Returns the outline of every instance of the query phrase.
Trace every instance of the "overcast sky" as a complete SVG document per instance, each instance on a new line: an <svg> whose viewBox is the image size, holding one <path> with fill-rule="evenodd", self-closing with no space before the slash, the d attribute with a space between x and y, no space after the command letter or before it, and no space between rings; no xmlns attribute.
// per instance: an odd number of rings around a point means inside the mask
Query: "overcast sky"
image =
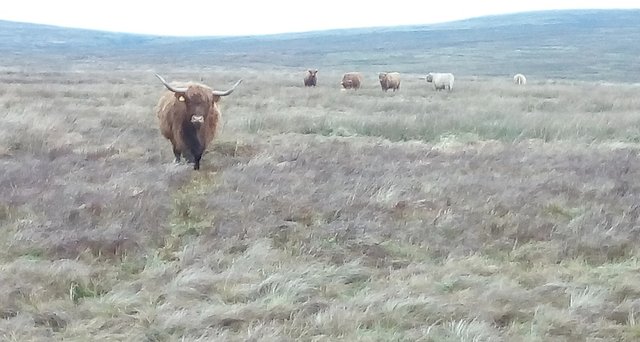
<svg viewBox="0 0 640 342"><path fill-rule="evenodd" d="M167 35L238 35L309 31L324 29L437 23L486 15L550 9L599 8L640 8L640 0L441 0L437 1L415 0L320 0L316 1L292 0L229 0L225 2L221 0L175 0L171 1L125 0L8 0L3 3L0 18L4 20L49 24L63 26L125 32Z"/></svg>

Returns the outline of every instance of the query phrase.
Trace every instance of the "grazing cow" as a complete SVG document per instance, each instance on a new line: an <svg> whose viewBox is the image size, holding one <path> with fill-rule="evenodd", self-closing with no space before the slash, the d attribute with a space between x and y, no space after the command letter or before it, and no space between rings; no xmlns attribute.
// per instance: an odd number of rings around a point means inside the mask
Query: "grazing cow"
<svg viewBox="0 0 640 342"><path fill-rule="evenodd" d="M363 78L361 74L357 72L344 73L341 84L342 85L344 89L359 89L362 83Z"/></svg>
<svg viewBox="0 0 640 342"><path fill-rule="evenodd" d="M384 72L380 73L379 74L379 78L382 90L386 92L388 89L392 89L394 92L398 90L399 90L400 84L400 77L399 73L395 72L388 73Z"/></svg>
<svg viewBox="0 0 640 342"><path fill-rule="evenodd" d="M527 80L526 81L526 77L522 74L518 73L519 74L514 75L513 79L515 84L518 85L525 85Z"/></svg>
<svg viewBox="0 0 640 342"><path fill-rule="evenodd" d="M454 75L450 73L429 73L426 77L427 82L433 83L435 90L442 90L446 89L450 91L452 90L454 82Z"/></svg>
<svg viewBox="0 0 640 342"><path fill-rule="evenodd" d="M217 103L222 96L226 96L232 93L242 80L237 81L235 85L226 91L213 90L207 86L196 83L189 83L185 86L180 87L169 85L160 75L155 74L168 90L161 97L156 107L156 112L159 122L160 130L163 136L171 142L176 162L179 162L182 154L188 160L193 158L194 170L199 170L201 158L207 146L215 136L221 114L218 108Z"/></svg>
<svg viewBox="0 0 640 342"><path fill-rule="evenodd" d="M304 78L304 85L308 87L314 86L315 88L317 81L317 74L318 70L317 69L313 70L309 69L307 74Z"/></svg>

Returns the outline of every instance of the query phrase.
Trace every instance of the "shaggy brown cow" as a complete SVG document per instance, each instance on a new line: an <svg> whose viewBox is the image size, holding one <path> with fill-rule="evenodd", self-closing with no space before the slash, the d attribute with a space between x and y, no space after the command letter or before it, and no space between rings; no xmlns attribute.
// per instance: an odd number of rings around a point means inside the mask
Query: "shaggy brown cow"
<svg viewBox="0 0 640 342"><path fill-rule="evenodd" d="M399 90L400 84L400 77L399 73L395 72L388 73L384 72L380 73L379 74L379 78L382 90L386 92L388 89L392 89L394 91Z"/></svg>
<svg viewBox="0 0 640 342"><path fill-rule="evenodd" d="M312 86L316 87L317 77L316 75L318 71L317 69L313 70L309 69L307 74L304 78L304 85L309 87Z"/></svg>
<svg viewBox="0 0 640 342"><path fill-rule="evenodd" d="M362 83L362 76L360 73L354 72L344 73L341 84L344 88L345 89L359 89Z"/></svg>
<svg viewBox="0 0 640 342"><path fill-rule="evenodd" d="M182 87L170 86L160 75L155 74L168 90L161 97L156 107L156 111L161 132L164 137L171 141L176 162L179 162L182 154L188 160L194 162L194 170L199 170L201 158L207 146L215 136L221 113L218 108L217 103L220 97L230 95L243 80L239 80L233 87L225 91L216 91L202 84L190 83Z"/></svg>

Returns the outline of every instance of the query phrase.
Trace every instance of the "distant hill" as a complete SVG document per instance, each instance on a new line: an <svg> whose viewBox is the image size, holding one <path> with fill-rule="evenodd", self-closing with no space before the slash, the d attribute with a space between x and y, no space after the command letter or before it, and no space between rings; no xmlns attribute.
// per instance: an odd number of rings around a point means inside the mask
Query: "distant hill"
<svg viewBox="0 0 640 342"><path fill-rule="evenodd" d="M49 65L68 65L85 64L89 66L97 61L121 65L158 64L235 67L244 66L252 68L303 68L312 67L339 72L354 70L370 71L391 70L418 74L436 70L448 70L460 75L495 76L520 72L540 78L640 82L640 10L568 10L535 12L483 17L434 25L387 27L336 30L257 36L233 37L168 37L105 32L0 21L0 64L45 68Z"/></svg>

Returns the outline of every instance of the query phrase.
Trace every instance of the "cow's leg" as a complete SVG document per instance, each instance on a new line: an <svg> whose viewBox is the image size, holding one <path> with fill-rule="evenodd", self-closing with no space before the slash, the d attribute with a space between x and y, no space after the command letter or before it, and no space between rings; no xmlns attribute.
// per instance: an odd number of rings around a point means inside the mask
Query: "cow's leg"
<svg viewBox="0 0 640 342"><path fill-rule="evenodd" d="M192 151L194 166L194 170L199 170L200 168L200 162L202 157L204 153L204 149L201 147Z"/></svg>
<svg viewBox="0 0 640 342"><path fill-rule="evenodd" d="M194 162L194 170L199 170L200 168L201 155L199 155L194 157L195 161Z"/></svg>
<svg viewBox="0 0 640 342"><path fill-rule="evenodd" d="M181 159L181 153L178 149L177 150L174 146L173 151L175 158L175 163L179 163Z"/></svg>
<svg viewBox="0 0 640 342"><path fill-rule="evenodd" d="M204 153L204 147L200 145L196 146L192 146L190 153L192 160L194 163L194 170L199 170L200 168L200 162L202 157Z"/></svg>
<svg viewBox="0 0 640 342"><path fill-rule="evenodd" d="M173 138L171 138L170 141L172 145L172 149L175 157L175 163L179 163L181 159L181 153L180 149L178 149L177 145Z"/></svg>

